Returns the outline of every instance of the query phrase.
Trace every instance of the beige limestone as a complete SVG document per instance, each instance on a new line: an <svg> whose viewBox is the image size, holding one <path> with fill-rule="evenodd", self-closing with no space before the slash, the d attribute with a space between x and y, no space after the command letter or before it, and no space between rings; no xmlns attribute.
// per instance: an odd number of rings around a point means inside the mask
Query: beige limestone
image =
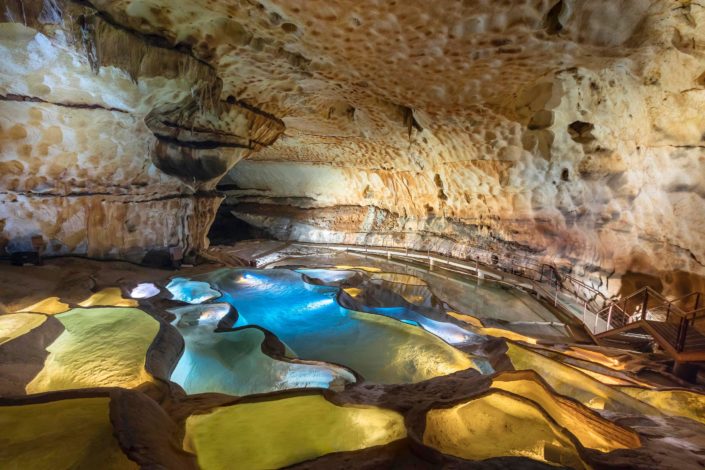
<svg viewBox="0 0 705 470"><path fill-rule="evenodd" d="M83 254L94 257L141 260L147 251L177 247L188 255L207 246L206 234L221 198L212 192L219 178L242 157L276 139L283 126L277 119L253 108L219 100L222 82L212 67L188 54L126 30L90 8L70 1L10 2L0 18L0 103L0 246L13 251L32 249L32 237L42 237L45 254Z"/></svg>
<svg viewBox="0 0 705 470"><path fill-rule="evenodd" d="M286 239L397 245L471 257L475 246L532 256L573 269L573 273L613 294L647 276L669 295L704 287L705 165L705 9L693 1L605 0L437 1L211 0L95 0L91 3L105 16L140 35L154 35L171 55L190 51L197 60L172 73L146 46L140 68L120 54L110 54L120 66L102 66L98 75L90 73L90 62L59 34L37 36L37 26L2 25L0 46L13 51L12 67L0 79L4 92L33 96L52 102L76 101L127 110L61 110L62 122L47 103L3 103L2 144L0 183L14 192L62 186L109 192L102 204L120 204L115 194L184 194L213 189L220 175L245 156L222 182L236 185L227 198L239 217ZM197 249L206 245L205 234L211 215L193 218L194 208L150 201L137 220L144 242L111 239L92 250L90 238L80 235L84 222L63 222L60 252L85 252L123 256L133 246L185 245ZM187 98L195 81L215 101L237 107L233 115L218 108L190 116L177 131L152 118L179 115L170 105ZM250 142L248 150L188 151L155 139L154 132L174 138ZM0 208L6 239L47 230L36 223L24 227L7 212L30 211L26 200L16 209ZM249 150L271 144L281 129L267 117L271 114L287 125L283 137L253 155ZM156 213L170 213L175 225L163 225ZM243 117L243 104L265 112ZM190 182L183 175L200 174L206 181ZM177 228L185 216L195 231ZM46 115L30 125L35 109ZM58 207L40 219L54 220ZM216 74L223 87L213 94ZM71 220L88 219L86 209ZM43 2L33 2L38 17ZM50 55L56 48L72 53Z"/></svg>

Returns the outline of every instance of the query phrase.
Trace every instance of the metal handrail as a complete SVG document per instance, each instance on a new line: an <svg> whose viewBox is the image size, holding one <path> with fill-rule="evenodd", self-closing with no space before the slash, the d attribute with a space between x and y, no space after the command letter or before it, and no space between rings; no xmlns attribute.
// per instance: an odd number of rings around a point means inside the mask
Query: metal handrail
<svg viewBox="0 0 705 470"><path fill-rule="evenodd" d="M686 299L695 296L695 300L692 311L700 309L699 308L699 306L702 295L701 292L695 291L670 301L671 303L682 302Z"/></svg>
<svg viewBox="0 0 705 470"><path fill-rule="evenodd" d="M625 297L616 300L608 298L601 291L570 275L562 273L555 265L539 262L525 257L521 260L511 257L505 257L477 246L476 250L484 252L470 259L456 259L462 262L474 261L476 274L479 283L480 273L478 265L482 256L484 265L499 269L530 280L534 291L549 299L553 298L554 307L559 305L559 292L569 293L583 304L583 324L590 329L586 319L587 312L594 316L593 334L600 334L640 320L647 320L647 314L665 310L667 322L678 324L677 337L673 345L678 352L683 350L688 328L698 318L705 315L705 307L699 308L700 294L696 292L671 300L647 286L640 289ZM432 256L429 249L425 254L413 254L406 248L404 253L394 253L395 256L406 257L414 259L427 259L431 268L434 264L434 259L447 265L453 264L452 257L440 254ZM675 304L694 295L697 295L694 310L687 311ZM391 256L392 250L399 247L373 247L365 244L356 246L359 251L385 251ZM597 329L601 320L606 328L598 333ZM634 311L630 312L630 305L637 299L639 304L634 305ZM354 245L343 245L346 250L355 250ZM569 311L564 302L560 301L561 307ZM546 285L554 287L553 291L546 290ZM572 290L567 288L568 283L574 285ZM582 296L587 292L591 296ZM601 308L598 300L602 300ZM550 274L546 276L547 268Z"/></svg>
<svg viewBox="0 0 705 470"><path fill-rule="evenodd" d="M701 308L687 312L687 318L692 321L696 320L699 317L705 317L705 307L701 307Z"/></svg>
<svg viewBox="0 0 705 470"><path fill-rule="evenodd" d="M646 286L629 295L613 303L596 313L596 325L597 317L606 319L606 328L603 333L613 329L622 327L636 320L647 320L649 315L660 311L666 314L665 323L676 323L678 327L675 339L663 338L679 352L683 351L688 330L698 316L705 313L705 307L688 312L673 304L680 299L670 300L650 287ZM631 314L627 306L635 299L639 300L641 310L636 310Z"/></svg>

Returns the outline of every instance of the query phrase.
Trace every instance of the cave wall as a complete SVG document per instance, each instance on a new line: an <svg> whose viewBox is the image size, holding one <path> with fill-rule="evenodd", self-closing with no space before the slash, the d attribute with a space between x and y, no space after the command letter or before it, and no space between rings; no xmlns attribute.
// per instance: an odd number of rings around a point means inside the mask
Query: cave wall
<svg viewBox="0 0 705 470"><path fill-rule="evenodd" d="M515 19L506 6L466 1L474 7L463 24L476 26L475 60L461 59L464 78L456 77L459 51L450 46L455 32L433 30L429 40L443 40L441 57L431 62L456 66L436 69L413 63L413 32L401 27L398 60L382 74L368 79L392 94L408 87L411 118L391 114L384 130L369 131L364 109L356 109L348 125L359 126L361 136L294 134L297 120L284 118L291 129L276 145L236 166L228 177L234 188L227 201L237 216L284 239L409 247L471 258L487 250L554 263L610 294L640 287L642 278L657 279L663 291L674 296L705 288L705 210L705 8L685 2L594 2L522 2ZM412 13L373 14L408 25ZM537 8L531 36L529 5ZM412 77L404 83L387 82L398 76ZM346 15L340 7L334 15L339 21ZM327 42L336 38L322 27Z"/></svg>
<svg viewBox="0 0 705 470"><path fill-rule="evenodd" d="M705 86L686 91L704 63L697 63L689 73L669 59L652 72L668 81L677 77L670 90L644 83L625 71L623 62L598 71L572 67L524 88L513 103L512 118L476 119L480 126L467 132L446 123L415 132L407 149L399 149L398 162L406 152L419 152L423 163L414 169L362 167L356 162L351 164L270 159L289 139L284 139L265 153L238 164L227 178L235 187L227 201L237 216L257 227L267 227L278 238L308 241L407 247L472 258L487 250L554 263L614 294L621 289L620 277L640 272L661 278L669 294L678 295L704 288L705 180L704 114L693 111L705 109Z"/></svg>
<svg viewBox="0 0 705 470"><path fill-rule="evenodd" d="M193 57L189 52L121 27L88 5L72 1L8 1L0 12L0 155L0 251L11 252L29 250L41 237L45 255L74 254L141 261L148 251L176 249L176 253L190 255L207 246L206 235L222 197L214 191L215 184L237 161L276 138L283 128L281 121L256 109L221 100L222 82L213 67Z"/></svg>
<svg viewBox="0 0 705 470"><path fill-rule="evenodd" d="M116 257L151 246L185 246L194 251L206 245L205 230L220 199L213 191L222 174L227 206L241 219L281 239L403 246L466 257L484 249L555 263L612 294L647 279L671 295L704 287L705 99L705 9L696 2L657 0L522 0L511 2L464 0L385 2L350 0L196 0L180 3L164 0L12 1L3 14L1 52L11 66L2 70L2 134L3 236L8 247L36 231L56 245L56 251ZM159 220L162 213L174 214L167 224Z"/></svg>

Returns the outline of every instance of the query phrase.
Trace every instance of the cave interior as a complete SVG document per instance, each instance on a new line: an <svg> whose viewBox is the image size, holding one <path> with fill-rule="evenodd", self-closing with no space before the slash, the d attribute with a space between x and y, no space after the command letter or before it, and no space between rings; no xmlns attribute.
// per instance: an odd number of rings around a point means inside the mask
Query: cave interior
<svg viewBox="0 0 705 470"><path fill-rule="evenodd" d="M0 468L334 469L442 468L705 469L705 109L705 5L695 0L170 0L1 0L0 5L0 430Z"/></svg>

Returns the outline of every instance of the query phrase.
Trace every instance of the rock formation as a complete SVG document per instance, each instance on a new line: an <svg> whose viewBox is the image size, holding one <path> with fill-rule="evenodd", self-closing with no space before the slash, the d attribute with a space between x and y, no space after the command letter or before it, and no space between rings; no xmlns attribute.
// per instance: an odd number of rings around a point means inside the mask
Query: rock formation
<svg viewBox="0 0 705 470"><path fill-rule="evenodd" d="M689 385L662 369L664 356L573 342L574 338L506 337L511 330L483 327L493 311L473 310L475 325L450 315L450 304L435 294L446 291L448 279L408 266L403 270L423 275L383 271L391 262L371 259L376 266L333 268L313 262L305 268L231 269L205 265L183 268L179 274L117 262L68 259L48 260L45 266L2 267L0 292L14 313L0 314L0 424L9 431L0 448L0 461L8 468L45 468L47 462L63 462L74 467L119 468L219 469L237 465L249 468L507 468L701 469L705 463L705 396L701 387ZM482 372L468 362L428 377L443 361L424 345L430 332L453 331L461 328L472 341L445 345L474 363L483 356L492 367ZM206 282L228 303L199 303L173 287ZM377 380L367 372L381 366L397 372L396 378L416 372L414 380ZM345 383L320 384L322 367L348 373ZM145 280L157 291L147 298L130 299L128 293ZM386 333L387 341L370 341L378 327L399 329L397 335ZM398 294L423 287L432 301ZM181 383L179 365L189 363L191 384ZM301 358L312 353L319 359L340 357L341 364ZM487 295L494 287L485 284L468 297ZM258 333L245 342L242 333ZM527 321L504 324L510 329ZM266 390L252 388L252 384L267 385ZM359 324L349 332L344 323ZM352 302L358 311L343 307Z"/></svg>
<svg viewBox="0 0 705 470"><path fill-rule="evenodd" d="M149 251L174 249L176 257L207 247L206 234L222 197L213 191L218 180L241 158L276 139L283 128L281 121L254 107L221 99L222 81L212 67L182 48L175 48L156 37L139 34L115 23L110 17L73 1L10 1L2 13L0 53L4 65L0 74L0 115L2 156L0 162L0 229L0 244L10 252L32 249L32 237L40 236L47 255L76 254L99 258L119 258L140 262Z"/></svg>
<svg viewBox="0 0 705 470"><path fill-rule="evenodd" d="M611 294L647 283L671 296L699 289L704 283L705 171L705 8L696 1L602 0L445 1L199 0L177 4L163 0L43 0L9 0L3 12L2 37L1 105L3 202L0 212L3 240L13 246L41 234L49 252L140 259L148 250L177 247L189 253L201 249L220 198L213 191L223 173L220 189L228 191L226 203L239 218L284 239L409 247L467 257L478 247L555 262Z"/></svg>

